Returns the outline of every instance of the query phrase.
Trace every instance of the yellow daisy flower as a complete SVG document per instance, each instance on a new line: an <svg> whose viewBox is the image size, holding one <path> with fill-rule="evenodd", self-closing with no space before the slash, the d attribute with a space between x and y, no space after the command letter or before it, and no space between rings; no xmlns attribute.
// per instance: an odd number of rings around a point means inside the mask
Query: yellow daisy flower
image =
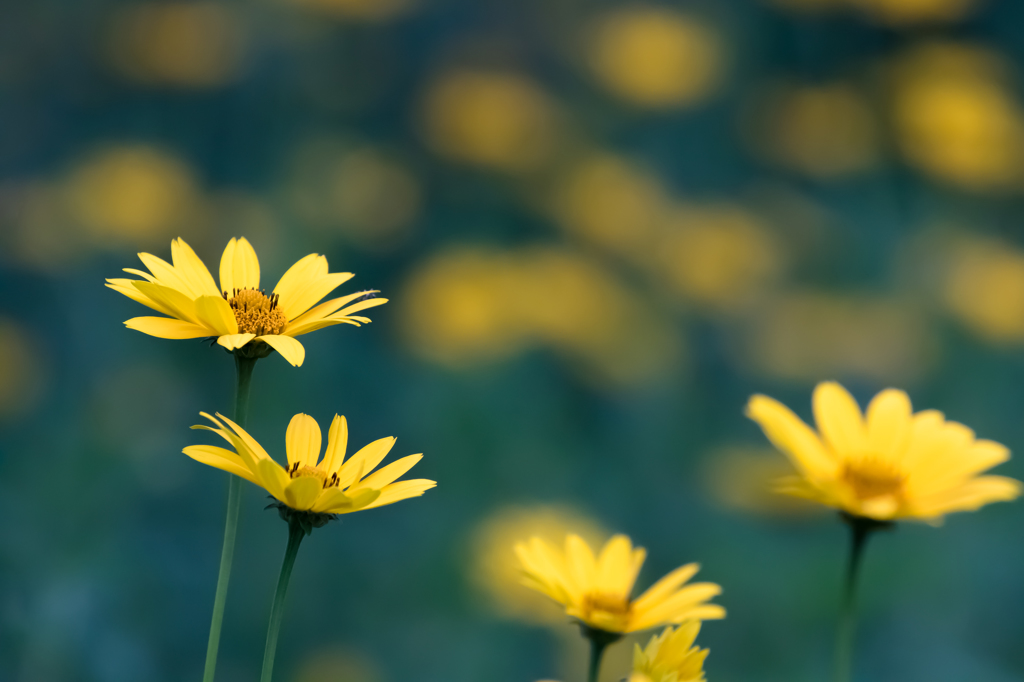
<svg viewBox="0 0 1024 682"><path fill-rule="evenodd" d="M408 498L421 496L425 491L436 486L434 481L423 479L396 481L422 458L421 453L404 457L371 474L392 448L396 439L392 437L382 438L367 445L346 460L345 455L348 437L347 420L336 415L330 428L325 455L320 459L322 436L318 423L308 415L298 414L293 417L286 432L287 468L281 466L241 427L219 414L215 417L202 413L215 427L200 425L191 428L210 430L224 438L235 450L205 445L188 446L182 451L195 460L239 476L263 488L281 503L292 510L317 514L342 514L388 505Z"/></svg>
<svg viewBox="0 0 1024 682"><path fill-rule="evenodd" d="M643 650L637 643L634 650L633 675L648 682L704 682L703 663L709 652L694 645L701 623L697 621L690 621L675 629L671 627L666 628L661 635L655 635Z"/></svg>
<svg viewBox="0 0 1024 682"><path fill-rule="evenodd" d="M180 237L171 243L172 264L145 252L138 255L149 272L128 268L124 270L143 279L107 278L107 286L168 317L136 317L125 322L127 327L159 338L178 339L217 337L217 343L227 349L261 357L273 348L295 367L304 361L305 349L295 337L332 325L344 323L358 326L371 320L352 314L385 303L387 299L363 297L374 292L361 292L319 303L324 297L353 276L349 273L329 273L326 257L315 253L304 257L287 270L269 295L260 288L260 266L254 250L245 238L230 240L221 258L218 287L206 266Z"/></svg>
<svg viewBox="0 0 1024 682"><path fill-rule="evenodd" d="M724 608L706 602L721 593L721 587L712 583L700 583L682 586L700 570L698 564L688 564L669 573L636 599L629 597L647 553L643 548L633 548L630 538L624 535L616 535L609 540L596 558L591 549L579 536L570 534L566 540L564 553L537 537L517 544L515 550L524 572L524 584L544 594L566 607L566 613L590 628L611 633L628 633L692 619L719 619L725 616Z"/></svg>
<svg viewBox="0 0 1024 682"><path fill-rule="evenodd" d="M836 382L822 382L814 390L813 409L818 431L812 430L782 403L760 394L750 398L746 414L760 425L768 439L792 461L800 475L780 481L779 491L839 509L851 515L886 522L902 518L916 518L937 524L946 513L975 510L991 502L1013 500L1021 494L1021 482L1001 476L977 476L1010 458L1009 449L993 441L976 439L973 431L960 423L946 421L941 411L927 410L913 414L910 400L904 391L885 389L872 400L864 416L854 398Z"/></svg>

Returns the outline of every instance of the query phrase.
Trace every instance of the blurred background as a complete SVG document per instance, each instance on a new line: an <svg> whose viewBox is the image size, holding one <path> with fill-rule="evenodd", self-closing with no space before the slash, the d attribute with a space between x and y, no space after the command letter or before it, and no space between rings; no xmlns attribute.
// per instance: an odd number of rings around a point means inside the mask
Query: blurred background
<svg viewBox="0 0 1024 682"><path fill-rule="evenodd" d="M0 9L0 569L0 679L18 682L117 682L198 680L201 674L223 525L226 475L180 455L182 446L208 441L188 429L202 410L230 411L234 363L216 346L151 338L122 327L143 308L101 285L146 251L168 259L170 239L183 236L214 270L230 236L253 242L269 286L302 255L324 252L334 270L357 273L347 291L376 287L391 299L365 328L337 327L305 337L306 364L295 370L275 354L257 367L249 430L280 458L290 415L349 416L352 445L397 435L396 456L425 452L414 474L440 482L425 497L334 522L305 542L293 579L276 671L281 682L580 682L585 659L584 643L555 608L518 585L510 546L533 533L558 540L571 529L597 542L622 531L650 550L640 589L681 563L702 562L700 578L721 583L729 619L704 626L711 682L811 682L829 674L846 533L833 516L765 492L787 465L741 412L751 392L770 393L809 418L811 387L821 379L840 379L864 402L887 385L907 388L918 408L935 408L1023 454L997 472L1024 478L1024 99L1024 3L1002 0L710 0L638 3L597 0L201 0L142 2L36 0ZM1003 504L950 518L941 530L908 524L874 542L866 559L859 655L861 680L1004 681L1024 679L1024 505ZM248 485L218 671L220 682L255 680L287 528ZM628 640L611 651L605 680L623 678L630 655Z"/></svg>

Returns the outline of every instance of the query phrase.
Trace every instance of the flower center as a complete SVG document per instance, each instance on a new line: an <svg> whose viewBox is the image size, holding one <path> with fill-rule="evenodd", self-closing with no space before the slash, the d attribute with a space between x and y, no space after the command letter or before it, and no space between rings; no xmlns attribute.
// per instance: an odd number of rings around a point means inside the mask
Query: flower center
<svg viewBox="0 0 1024 682"><path fill-rule="evenodd" d="M844 467L842 474L843 480L851 486L859 499L866 500L889 495L898 495L901 491L906 477L896 469L893 465L870 459L865 459L855 464L847 463Z"/></svg>
<svg viewBox="0 0 1024 682"><path fill-rule="evenodd" d="M588 614L599 613L614 617L622 617L628 614L630 607L630 600L620 595L597 593L590 593L584 596L583 605L583 611Z"/></svg>
<svg viewBox="0 0 1024 682"><path fill-rule="evenodd" d="M335 486L339 483L337 473L333 473L328 477L327 473L317 468L306 465L300 466L297 462L288 468L288 472L292 478L307 477L317 478L321 481L323 489Z"/></svg>
<svg viewBox="0 0 1024 682"><path fill-rule="evenodd" d="M227 300L233 312L239 328L239 333L251 333L258 336L267 334L276 335L282 332L287 322L286 316L278 304L278 294L267 296L264 290L246 289L235 289L230 297L226 291L221 294Z"/></svg>

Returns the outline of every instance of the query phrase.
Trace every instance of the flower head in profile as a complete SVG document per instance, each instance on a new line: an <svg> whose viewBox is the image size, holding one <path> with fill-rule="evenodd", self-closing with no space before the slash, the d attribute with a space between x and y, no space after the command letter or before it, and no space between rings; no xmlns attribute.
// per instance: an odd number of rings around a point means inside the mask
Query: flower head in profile
<svg viewBox="0 0 1024 682"><path fill-rule="evenodd" d="M694 644L701 625L699 621L689 621L676 628L668 627L659 635L654 635L645 648L635 645L634 651L633 670L630 682L635 679L647 682L704 682L703 663L708 654L708 649L701 649Z"/></svg>
<svg viewBox="0 0 1024 682"><path fill-rule="evenodd" d="M672 571L635 599L631 598L635 582L646 556L644 548L633 548L631 541L626 535L613 535L596 558L589 546L579 536L570 534L566 539L564 552L536 537L516 545L515 550L524 573L524 584L544 594L564 606L568 615L587 627L609 633L629 633L693 619L718 619L726 616L723 607L706 602L721 593L721 588L712 582L683 585L699 571L699 565L689 564Z"/></svg>
<svg viewBox="0 0 1024 682"><path fill-rule="evenodd" d="M360 292L320 303L322 299L354 275L350 273L330 273L325 256L312 254L301 259L285 272L269 295L260 286L260 265L254 250L245 238L232 238L223 252L220 265L218 286L206 266L182 238L171 241L172 263L147 253L139 253L140 258L149 271L126 268L126 272L143 278L138 280L124 278L108 279L107 286L164 315L131 318L125 322L127 327L159 338L180 339L214 337L227 350L259 358L275 349L292 365L301 366L306 350L295 337L330 326L344 323L358 326L371 320L352 314L385 303L387 299L366 297L376 292Z"/></svg>
<svg viewBox="0 0 1024 682"><path fill-rule="evenodd" d="M935 523L950 512L975 510L991 502L1013 500L1021 494L1021 482L1001 476L978 476L984 471L1009 459L1009 449L995 442L976 438L973 431L960 423L946 421L942 413L931 409L913 414L909 398L902 390L886 389L873 398L864 415L853 397L835 381L818 384L812 397L817 433L780 402L760 394L750 398L746 414L759 424L770 441L789 458L800 474L780 482L778 491L837 508L853 516L887 522L902 518L913 518Z"/></svg>
<svg viewBox="0 0 1024 682"><path fill-rule="evenodd" d="M195 460L239 476L265 489L282 505L282 512L293 511L324 515L343 514L382 506L420 495L437 484L433 481L424 479L396 481L422 458L421 454L409 455L373 472L393 447L395 439L391 437L375 440L345 460L348 435L347 421L341 416L335 416L329 432L326 450L321 458L322 433L316 421L308 415L298 414L293 417L286 432L287 467L281 466L241 427L219 414L215 417L202 413L214 426L199 425L192 428L214 431L230 444L233 450L214 446L200 445L186 447L183 452Z"/></svg>

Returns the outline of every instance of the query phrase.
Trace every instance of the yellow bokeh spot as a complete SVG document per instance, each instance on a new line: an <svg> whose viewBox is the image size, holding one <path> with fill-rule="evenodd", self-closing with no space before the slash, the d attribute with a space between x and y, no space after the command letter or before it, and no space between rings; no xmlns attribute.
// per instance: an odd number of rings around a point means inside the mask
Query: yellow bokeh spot
<svg viewBox="0 0 1024 682"><path fill-rule="evenodd" d="M545 596L522 585L522 571L513 551L514 544L536 536L559 547L563 546L568 533L576 533L593 546L599 546L609 535L597 521L574 509L563 506L536 505L532 506L512 506L499 509L481 521L473 530L470 540L471 557L467 567L471 582L487 597L490 604L504 616L535 623L563 626L565 622L564 609Z"/></svg>
<svg viewBox="0 0 1024 682"><path fill-rule="evenodd" d="M777 162L811 176L830 178L865 170L876 161L878 153L877 129L873 113L867 99L853 87L841 84L823 86L779 89L758 110L754 133L756 141Z"/></svg>
<svg viewBox="0 0 1024 682"><path fill-rule="evenodd" d="M336 18L356 21L375 22L385 21L403 15L415 7L415 0L283 0L294 5L319 12Z"/></svg>
<svg viewBox="0 0 1024 682"><path fill-rule="evenodd" d="M424 125L428 142L437 153L459 161L504 171L521 171L535 168L550 157L557 135L556 110L549 96L535 83L523 75L505 72L454 71L440 77L428 90L424 105Z"/></svg>
<svg viewBox="0 0 1024 682"><path fill-rule="evenodd" d="M576 254L555 249L539 248L508 252L482 249L462 249L440 254L418 268L407 281L400 310L405 334L412 349L432 360L451 367L463 367L504 358L533 346L549 346L578 366L583 377L599 385L631 385L656 380L677 364L683 343L667 319L658 314L648 302L594 262Z"/></svg>
<svg viewBox="0 0 1024 682"><path fill-rule="evenodd" d="M389 156L371 148L359 148L342 157L334 170L333 179L333 202L344 231L356 241L368 246L394 243L406 234L419 213L422 199L422 191L418 180L407 167Z"/></svg>
<svg viewBox="0 0 1024 682"><path fill-rule="evenodd" d="M674 290L685 299L712 310L731 310L742 306L765 292L766 286L780 274L783 264L781 248L771 231L750 213L738 207L722 205L701 207L684 207L677 210L662 239L660 247L654 251L660 261L659 266Z"/></svg>
<svg viewBox="0 0 1024 682"><path fill-rule="evenodd" d="M342 648L329 648L315 652L300 663L295 673L289 678L291 682L382 682L384 678L376 665L362 653Z"/></svg>
<svg viewBox="0 0 1024 682"><path fill-rule="evenodd" d="M723 47L721 39L712 28L697 20L667 8L637 7L613 11L597 21L590 36L589 63L596 77L608 90L637 106L656 108L690 105L707 97L721 80L723 68Z"/></svg>
<svg viewBox="0 0 1024 682"><path fill-rule="evenodd" d="M995 56L980 50L957 45L937 44L920 48L905 59L897 69L894 112L900 146L911 163L941 179L974 190L1018 188L1024 178L1024 112L1006 85L1003 66Z"/></svg>
<svg viewBox="0 0 1024 682"><path fill-rule="evenodd" d="M975 238L966 238L949 244L947 271L942 292L942 298L948 309L975 333L991 341L1007 343L1024 341L1024 251L1002 242Z"/></svg>
<svg viewBox="0 0 1024 682"><path fill-rule="evenodd" d="M858 378L887 383L912 381L922 375L936 357L932 334L920 303L910 300L805 292L783 296L763 306L750 328L743 330L740 345L745 347L742 361L751 363L753 369L765 375L797 381L819 380L821 376Z"/></svg>
<svg viewBox="0 0 1024 682"><path fill-rule="evenodd" d="M0 318L0 419L8 419L24 415L36 406L43 394L47 380L45 368L35 340L21 325L12 320Z"/></svg>
<svg viewBox="0 0 1024 682"><path fill-rule="evenodd" d="M706 459L704 474L706 488L717 503L726 508L750 514L770 516L795 516L816 515L824 512L824 507L790 496L776 493L773 488L779 479L796 473L791 464L774 449L739 446L725 446L711 453Z"/></svg>
<svg viewBox="0 0 1024 682"><path fill-rule="evenodd" d="M899 26L924 22L946 22L964 19L977 4L977 0L847 0L851 5L865 11L867 15L881 23L893 26Z"/></svg>
<svg viewBox="0 0 1024 682"><path fill-rule="evenodd" d="M199 199L194 179L188 166L177 158L153 148L138 146L125 146L102 150L83 160L72 172L65 189L67 205L72 216L100 241L137 243L140 239L168 236L175 232L196 209Z"/></svg>
<svg viewBox="0 0 1024 682"><path fill-rule="evenodd" d="M655 240L671 210L671 201L659 179L650 172L623 159L609 154L594 154L573 165L556 186L554 204L556 219L569 232L612 252L635 258L646 259L653 249Z"/></svg>
<svg viewBox="0 0 1024 682"><path fill-rule="evenodd" d="M182 87L210 88L223 85L237 78L243 61L245 40L241 16L230 5L214 2L186 2L170 1L133 4L120 9L114 16L109 29L107 51L112 64L125 77L142 83Z"/></svg>

